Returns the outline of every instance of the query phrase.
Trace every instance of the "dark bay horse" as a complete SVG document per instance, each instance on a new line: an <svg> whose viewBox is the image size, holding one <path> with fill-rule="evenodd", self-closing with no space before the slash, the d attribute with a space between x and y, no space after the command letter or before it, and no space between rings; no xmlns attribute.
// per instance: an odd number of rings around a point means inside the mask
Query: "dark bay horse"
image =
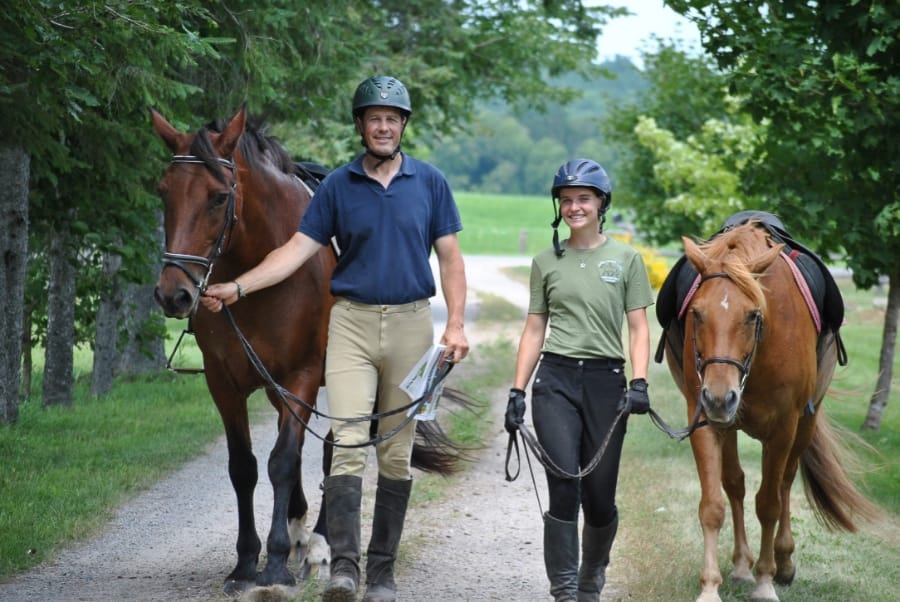
<svg viewBox="0 0 900 602"><path fill-rule="evenodd" d="M245 127L246 115L243 108L221 129L205 127L194 134L180 133L157 112L151 111L154 128L174 155L158 186L164 205L166 254L154 295L168 317L191 318L198 346L202 352L205 380L224 424L229 455L228 470L238 500L237 564L225 580L228 591L243 589L252 584L266 585L296 583L285 565L294 543L306 544L310 536L304 524L308 506L300 478L304 425L310 418L310 409L281 398L269 388L267 395L277 410L278 438L267 463L274 494L273 514L267 542L268 560L264 571L256 574L261 545L254 523L253 494L258 479L256 458L253 453L247 411L247 396L264 384L224 314L214 314L198 307L199 295L208 282L230 281L262 260L267 253L291 237L311 197L311 190L296 176L289 156L274 140ZM285 281L241 300L230 308L232 316L274 379L299 399L314 403L322 381L328 318L333 301L328 286L336 258L332 249L325 248ZM325 453L323 470L327 473L331 454Z"/></svg>
<svg viewBox="0 0 900 602"><path fill-rule="evenodd" d="M803 476L806 495L818 518L829 528L856 531L855 519L877 519L880 510L857 490L842 462L848 452L826 416L821 403L832 378L839 355L834 332L819 332L790 267L791 260L758 222L753 220L726 230L703 245L683 237L686 257L700 275L683 312L683 348L669 336L665 350L670 372L686 398L688 417L705 417L708 425L692 431L691 444L701 485L699 516L705 543L699 602L718 601L722 579L717 560L718 535L726 516L723 488L731 507L734 536L732 579L756 583L750 599L778 601L774 583L791 584L796 571L792 558L795 543L791 531L790 491L799 467ZM759 556L755 564L746 536L744 518L745 479L738 455L737 431L741 430L762 443L762 480L756 496L756 514L761 526Z"/></svg>
<svg viewBox="0 0 900 602"><path fill-rule="evenodd" d="M276 140L247 125L243 107L227 124L203 127L195 133L182 133L151 109L152 126L174 155L158 186L165 208L166 253L155 294L167 317L190 318L202 354L205 380L224 424L229 454L228 469L238 502L237 564L226 579L226 592L236 592L256 585L295 584L286 562L295 545L308 545L307 568L328 560L323 505L311 535L306 528L307 501L301 484L301 453L308 421L322 380L329 314L333 301L328 289L336 258L333 249L324 248L282 283L251 294L229 307L231 317L273 382L291 393L286 398L273 389L245 350L225 312L213 315L197 303L206 283L227 282L259 263L266 254L292 237L311 198L311 191L297 176L297 167ZM256 572L261 546L255 525L252 495L258 478L250 437L246 398L255 390L265 386L267 396L277 411L278 438L267 463L274 494L274 506L267 544L268 559L264 571ZM456 472L469 457L466 449L447 438L435 421L417 422L411 465L421 470L446 475ZM463 393L446 387L443 397L466 408L471 402ZM330 432L323 453L323 474L328 474L332 450Z"/></svg>

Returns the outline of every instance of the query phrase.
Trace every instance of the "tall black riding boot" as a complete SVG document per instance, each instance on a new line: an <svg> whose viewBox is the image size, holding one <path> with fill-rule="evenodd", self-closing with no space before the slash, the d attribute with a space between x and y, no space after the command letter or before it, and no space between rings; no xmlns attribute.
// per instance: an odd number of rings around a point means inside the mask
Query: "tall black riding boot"
<svg viewBox="0 0 900 602"><path fill-rule="evenodd" d="M379 476L375 503L371 538L367 552L366 575L367 589L364 602L392 602L396 600L393 570L402 531L411 490L412 480L394 480Z"/></svg>
<svg viewBox="0 0 900 602"><path fill-rule="evenodd" d="M331 548L331 573L330 580L323 593L323 602L356 602L359 581L360 539L360 513L362 477L349 475L328 476L325 481L325 494L328 542Z"/></svg>
<svg viewBox="0 0 900 602"><path fill-rule="evenodd" d="M585 524L582 531L582 559L578 577L578 591L577 602L599 602L601 592L605 584L605 577L606 569L610 559L610 551L617 531L618 517L616 516L608 525L598 528Z"/></svg>
<svg viewBox="0 0 900 602"><path fill-rule="evenodd" d="M562 521L553 517L548 513L544 513L544 558L546 570L550 583L550 592L556 602L576 602L576 594L578 582L578 522Z"/></svg>

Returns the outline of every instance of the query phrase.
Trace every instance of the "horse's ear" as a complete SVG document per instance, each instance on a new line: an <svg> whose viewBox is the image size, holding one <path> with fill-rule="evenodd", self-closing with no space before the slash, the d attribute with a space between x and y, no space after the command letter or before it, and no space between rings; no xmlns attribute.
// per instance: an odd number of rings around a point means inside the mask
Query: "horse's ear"
<svg viewBox="0 0 900 602"><path fill-rule="evenodd" d="M761 255L753 259L748 263L747 267L750 272L756 274L761 274L768 268L781 252L784 247L784 243L779 243L769 249Z"/></svg>
<svg viewBox="0 0 900 602"><path fill-rule="evenodd" d="M166 144L173 153L178 154L183 134L176 129L159 113L151 107L149 110L154 128L157 134Z"/></svg>
<svg viewBox="0 0 900 602"><path fill-rule="evenodd" d="M222 131L215 143L220 156L228 158L232 157L237 144L245 129L246 121L246 103L244 103Z"/></svg>
<svg viewBox="0 0 900 602"><path fill-rule="evenodd" d="M687 258L697 271L702 274L703 273L708 262L707 256L703 253L698 244L688 237L682 236L682 240Z"/></svg>

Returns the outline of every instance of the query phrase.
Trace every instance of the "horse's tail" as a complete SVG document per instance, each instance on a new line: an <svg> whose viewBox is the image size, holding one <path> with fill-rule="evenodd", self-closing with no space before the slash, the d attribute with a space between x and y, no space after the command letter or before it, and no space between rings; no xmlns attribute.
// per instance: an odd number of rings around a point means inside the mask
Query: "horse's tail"
<svg viewBox="0 0 900 602"><path fill-rule="evenodd" d="M857 531L856 518L869 522L877 521L883 514L882 509L862 494L851 479L851 475L859 472L860 463L858 457L842 443L842 439L848 439L869 450L876 451L861 438L837 424L832 424L820 406L817 410L816 427L811 443L802 455L800 465L806 496L819 519L831 530Z"/></svg>
<svg viewBox="0 0 900 602"><path fill-rule="evenodd" d="M411 463L414 467L424 471L447 476L457 473L462 470L463 464L473 460L473 453L477 448L461 444L451 439L444 431L435 419L431 421L419 421L416 425L416 439L413 446ZM445 386L442 395L442 400L448 400L470 410L475 404L474 400L457 390Z"/></svg>

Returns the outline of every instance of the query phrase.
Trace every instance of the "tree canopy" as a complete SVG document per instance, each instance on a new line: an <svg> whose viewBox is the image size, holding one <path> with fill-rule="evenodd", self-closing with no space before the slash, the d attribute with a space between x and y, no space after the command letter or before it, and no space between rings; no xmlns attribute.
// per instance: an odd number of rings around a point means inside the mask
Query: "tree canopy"
<svg viewBox="0 0 900 602"><path fill-rule="evenodd" d="M758 124L767 123L767 135L761 138L755 152L757 158L743 178L746 191L764 201L779 214L791 216L791 229L806 240L813 241L819 250L845 257L858 287L870 288L884 278L890 282L879 374L864 427L877 428L889 394L900 310L900 57L900 4L892 0L820 0L816 2L772 2L764 0L670 0L669 5L698 24L703 45L726 78L730 91L742 101L742 107Z"/></svg>
<svg viewBox="0 0 900 602"><path fill-rule="evenodd" d="M25 218L29 225L32 286L9 288L35 297L7 299L15 306L10 315L28 306L34 328L44 326L42 302L48 283L37 278L38 273L58 274L65 263L78 266L74 320L75 343L86 341L94 330L91 323L102 291L104 257L112 254L122 258L117 277L133 282L151 282L159 250L158 205L153 190L167 158L149 126L148 107L163 111L181 130L195 129L212 119L229 116L245 101L258 122L281 126L293 154L333 165L358 151L349 116L350 97L357 82L374 73L392 74L408 84L415 108L409 143L431 131L446 133L466 121L477 101L498 98L538 104L567 96L567 89L548 85L543 76L568 72L591 73L597 35L608 18L624 11L606 7L589 8L576 0L425 0L414 3L397 0L331 2L323 0L301 3L272 0L188 0L176 3L147 0L13 0L0 15L0 140L18 153L0 153L0 157L30 157L30 190ZM64 240L54 257L47 254L49 240Z"/></svg>

